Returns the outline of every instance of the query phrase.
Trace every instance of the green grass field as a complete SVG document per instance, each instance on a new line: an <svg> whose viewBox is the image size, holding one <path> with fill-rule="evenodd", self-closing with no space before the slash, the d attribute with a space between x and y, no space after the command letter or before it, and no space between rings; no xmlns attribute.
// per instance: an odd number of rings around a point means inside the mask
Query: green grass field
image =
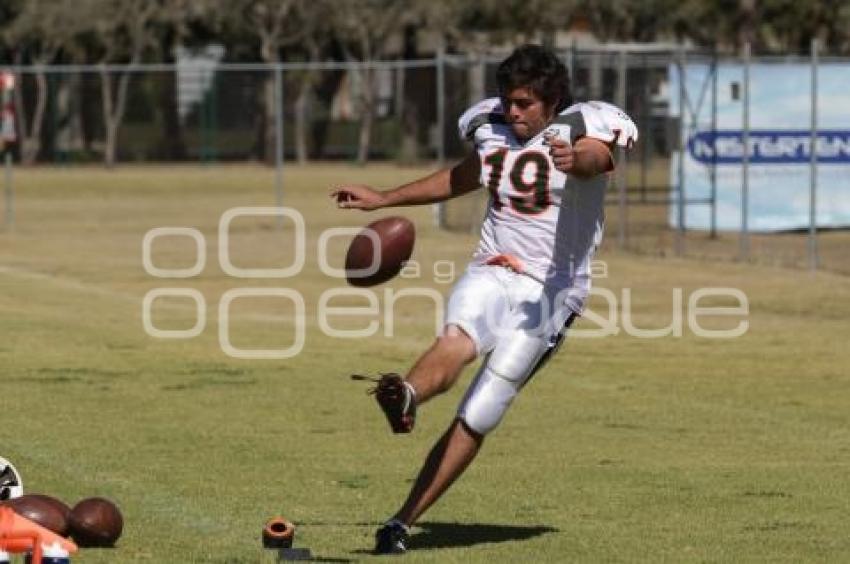
<svg viewBox="0 0 850 564"><path fill-rule="evenodd" d="M317 239L325 227L359 225L393 211L368 215L334 209L326 198L328 187L347 181L373 182L382 187L418 176L424 169L317 165L286 170L286 204L303 213L308 230L304 273L289 279L236 279L222 272L217 256L219 216L230 207L274 205L272 171L257 167L145 167L17 170L17 226L0 236L0 453L22 471L27 491L53 494L70 503L95 494L117 500L125 514L126 530L116 549L82 550L74 562L274 562L274 556L260 548L259 532L266 518L280 513L299 524L295 543L327 561L368 560L375 526L398 507L430 446L450 420L471 373L455 389L424 407L412 436L392 436L365 386L347 379L350 372L405 370L434 336L433 304L424 298L401 299L395 306L395 336L386 338L382 316L334 317L334 327L359 328L379 320L378 334L366 340L324 337L316 314L321 294L341 284L317 270ZM631 287L635 325L658 328L670 323L673 288L681 288L686 300L699 287L739 287L749 297L749 331L739 339L700 339L685 325L682 338L641 339L624 334L600 339L573 339L523 393L470 470L416 528L407 562L464 562L666 561L673 562L837 562L850 560L850 352L847 346L850 278L758 265L639 256L616 252L609 244L599 258L608 264L608 276L596 282L616 294ZM218 340L218 306L224 291L241 287L290 288L302 293L306 307L306 337L302 353L288 360L237 360L222 353ZM206 237L207 259L203 273L192 279L155 279L142 268L142 241L147 230L164 226L194 226ZM195 288L205 297L208 323L200 336L181 340L152 339L142 328L142 297L156 287ZM293 309L282 300L255 298L232 302L230 335L235 347L257 349L286 347L293 341ZM396 279L389 288L433 287L445 296L451 287L429 275L436 260L451 260L461 272L476 236L435 230L428 207L401 211L416 222L422 279ZM232 222L231 261L241 268L273 267L291 261L292 228L279 229L273 218L242 218ZM186 329L195 324L195 307L186 297L157 300L152 319L162 329ZM153 260L161 269L192 266L195 245L186 237L155 243ZM340 266L345 238L330 242L330 263ZM734 327L741 317L713 319L712 328ZM340 298L334 304L363 305L363 300ZM379 288L381 316L387 304Z"/></svg>

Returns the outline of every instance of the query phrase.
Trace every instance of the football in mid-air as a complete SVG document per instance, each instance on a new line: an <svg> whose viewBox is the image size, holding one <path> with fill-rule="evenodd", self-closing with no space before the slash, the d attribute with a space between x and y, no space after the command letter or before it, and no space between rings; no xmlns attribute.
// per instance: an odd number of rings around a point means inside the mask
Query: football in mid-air
<svg viewBox="0 0 850 564"><path fill-rule="evenodd" d="M75 542L82 547L106 547L113 546L120 536L123 530L123 517L117 506L107 499L95 497L85 499L76 504L71 511L70 518L70 533Z"/></svg>
<svg viewBox="0 0 850 564"><path fill-rule="evenodd" d="M351 285L359 287L369 287L388 281L399 273L412 254L415 238L415 229L413 223L404 217L392 216L371 223L355 236L350 245L346 256L345 267L347 280Z"/></svg>

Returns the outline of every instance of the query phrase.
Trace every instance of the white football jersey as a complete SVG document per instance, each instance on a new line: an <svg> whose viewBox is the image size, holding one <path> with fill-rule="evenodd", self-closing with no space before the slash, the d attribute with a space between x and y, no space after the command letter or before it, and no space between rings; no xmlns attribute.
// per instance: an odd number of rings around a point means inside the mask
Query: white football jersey
<svg viewBox="0 0 850 564"><path fill-rule="evenodd" d="M613 105L597 101L574 104L556 116L552 123L536 136L524 142L519 141L506 121L499 98L489 98L471 107L459 119L460 136L474 143L481 162L481 184L490 191L490 201L473 261L482 264L495 255L508 254L521 260L527 272L560 290L568 289L567 306L580 313L590 287L590 265L595 249L601 240L604 220L604 196L608 181L607 173L583 180L555 170L543 134L553 134L573 144L584 135L629 149L637 139L637 129L629 116Z"/></svg>

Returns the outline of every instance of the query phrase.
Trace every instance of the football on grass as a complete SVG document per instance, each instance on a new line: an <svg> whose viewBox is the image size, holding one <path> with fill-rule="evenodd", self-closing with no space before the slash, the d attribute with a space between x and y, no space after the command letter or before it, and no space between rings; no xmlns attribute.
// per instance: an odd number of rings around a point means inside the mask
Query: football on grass
<svg viewBox="0 0 850 564"><path fill-rule="evenodd" d="M80 547L112 547L120 536L123 530L123 517L117 506L107 499L95 497L85 499L76 504L71 511L69 520L71 536Z"/></svg>
<svg viewBox="0 0 850 564"><path fill-rule="evenodd" d="M370 224L354 237L350 245L346 256L345 267L347 279L351 285L359 287L369 287L388 281L399 273L412 254L415 238L415 229L412 222L403 217L393 216L376 221Z"/></svg>
<svg viewBox="0 0 850 564"><path fill-rule="evenodd" d="M69 527L70 508L58 499L46 495L36 494L28 494L5 502L1 504L9 507L19 515L61 536L67 536Z"/></svg>

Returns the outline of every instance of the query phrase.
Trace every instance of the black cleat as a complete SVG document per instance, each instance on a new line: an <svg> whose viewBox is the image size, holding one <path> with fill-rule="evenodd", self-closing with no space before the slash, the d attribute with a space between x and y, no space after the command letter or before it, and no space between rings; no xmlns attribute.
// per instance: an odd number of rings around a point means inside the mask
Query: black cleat
<svg viewBox="0 0 850 564"><path fill-rule="evenodd" d="M410 433L413 429L415 424L416 406L412 388L404 382L400 375L393 373L388 373L381 376L374 391L376 398L394 433Z"/></svg>
<svg viewBox="0 0 850 564"><path fill-rule="evenodd" d="M374 550L374 554L379 555L397 555L404 554L407 550L409 535L407 527L398 521L391 521L379 528L376 533L376 542Z"/></svg>
<svg viewBox="0 0 850 564"><path fill-rule="evenodd" d="M351 376L356 379L371 379L377 383L376 387L368 391L375 394L378 403L385 415L394 433L410 433L413 429L415 424L416 406L414 394L411 386L405 382L398 373L385 373L377 380L362 376L356 375Z"/></svg>

